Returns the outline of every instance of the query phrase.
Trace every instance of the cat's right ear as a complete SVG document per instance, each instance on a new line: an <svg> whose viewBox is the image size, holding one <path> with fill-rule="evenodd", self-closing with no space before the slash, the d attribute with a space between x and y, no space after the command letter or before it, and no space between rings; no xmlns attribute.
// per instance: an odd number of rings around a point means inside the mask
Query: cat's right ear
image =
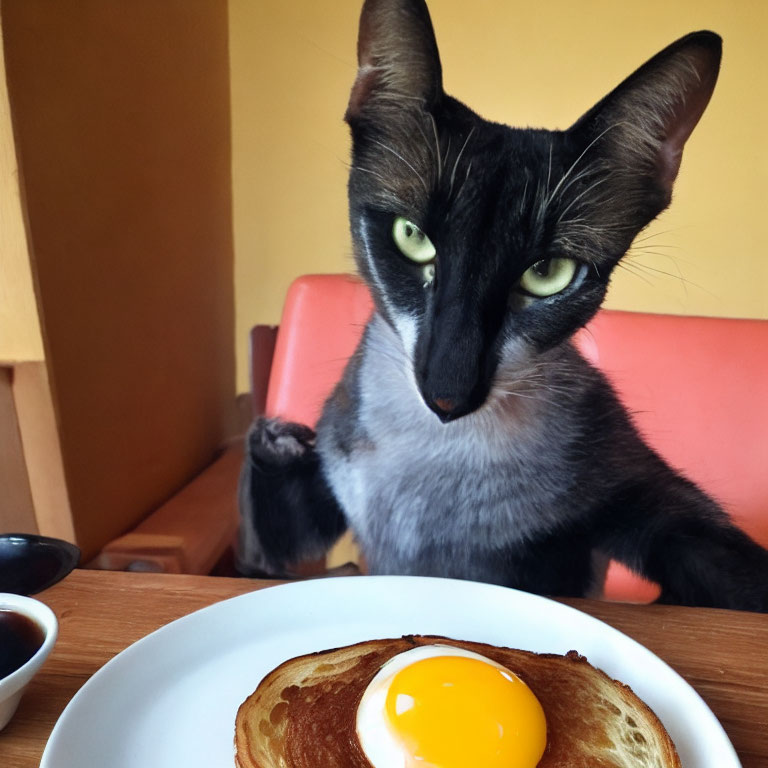
<svg viewBox="0 0 768 768"><path fill-rule="evenodd" d="M365 0L360 19L358 43L358 72L344 119L351 123L368 111L382 104L390 107L400 101L418 101L428 109L442 97L442 72L437 45L430 17L424 0Z"/></svg>
<svg viewBox="0 0 768 768"><path fill-rule="evenodd" d="M641 174L654 185L663 207L669 203L674 182L679 170L684 146L707 106L716 83L721 58L722 42L719 36L709 30L690 34L678 40L660 52L625 80L571 128L571 133L593 143L599 140L608 148L618 166L624 165L630 172Z"/></svg>

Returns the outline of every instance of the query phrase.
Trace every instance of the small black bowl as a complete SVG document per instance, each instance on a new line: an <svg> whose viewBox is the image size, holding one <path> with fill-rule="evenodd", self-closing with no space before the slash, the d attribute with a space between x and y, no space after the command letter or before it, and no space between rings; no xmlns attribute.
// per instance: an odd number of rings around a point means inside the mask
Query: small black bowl
<svg viewBox="0 0 768 768"><path fill-rule="evenodd" d="M78 564L80 557L79 547L63 540L31 534L0 534L0 592L12 593L25 596L37 593L53 585L69 574Z"/></svg>

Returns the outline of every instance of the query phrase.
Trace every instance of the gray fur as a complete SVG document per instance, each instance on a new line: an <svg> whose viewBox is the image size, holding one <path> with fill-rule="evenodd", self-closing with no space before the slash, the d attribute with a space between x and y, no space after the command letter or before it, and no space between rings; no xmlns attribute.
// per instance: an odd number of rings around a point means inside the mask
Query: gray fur
<svg viewBox="0 0 768 768"><path fill-rule="evenodd" d="M580 416L572 407L582 394L580 382L586 387L594 383L594 373L568 344L533 360L533 351L518 345L509 345L490 396L480 409L456 421L444 425L424 403L413 377L412 363L398 334L378 314L370 322L353 368L357 392L354 410L336 408L336 399L348 401L348 393L338 391L328 403L318 429L318 448L329 483L362 547L371 573L481 574L484 566L476 557L477 548L489 550L523 544L588 514L592 500L589 494L574 499L573 491L583 474L583 454L574 455L572 447L584 436ZM346 439L355 434L353 447Z"/></svg>

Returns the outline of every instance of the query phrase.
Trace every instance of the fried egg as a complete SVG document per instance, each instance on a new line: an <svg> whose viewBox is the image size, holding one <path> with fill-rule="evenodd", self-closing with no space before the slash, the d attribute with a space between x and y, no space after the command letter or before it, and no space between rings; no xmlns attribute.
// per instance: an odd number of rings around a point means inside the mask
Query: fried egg
<svg viewBox="0 0 768 768"><path fill-rule="evenodd" d="M481 655L454 646L431 645L414 648L395 656L382 666L364 691L356 714L356 733L364 754L374 768L464 768L473 764L485 768L535 768L543 755L546 745L546 720L541 704L527 685L507 668Z"/></svg>

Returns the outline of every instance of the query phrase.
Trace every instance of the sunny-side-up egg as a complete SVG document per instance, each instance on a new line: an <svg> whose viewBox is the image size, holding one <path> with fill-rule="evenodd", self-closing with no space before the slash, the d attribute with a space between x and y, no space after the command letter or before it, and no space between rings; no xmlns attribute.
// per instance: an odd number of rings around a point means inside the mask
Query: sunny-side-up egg
<svg viewBox="0 0 768 768"><path fill-rule="evenodd" d="M418 646L396 656L384 664L368 685L359 704L356 721L357 735L365 755L374 768L466 768L471 765L486 768L536 768L546 747L546 720L541 704L527 685L506 668L483 656L449 645Z"/></svg>

